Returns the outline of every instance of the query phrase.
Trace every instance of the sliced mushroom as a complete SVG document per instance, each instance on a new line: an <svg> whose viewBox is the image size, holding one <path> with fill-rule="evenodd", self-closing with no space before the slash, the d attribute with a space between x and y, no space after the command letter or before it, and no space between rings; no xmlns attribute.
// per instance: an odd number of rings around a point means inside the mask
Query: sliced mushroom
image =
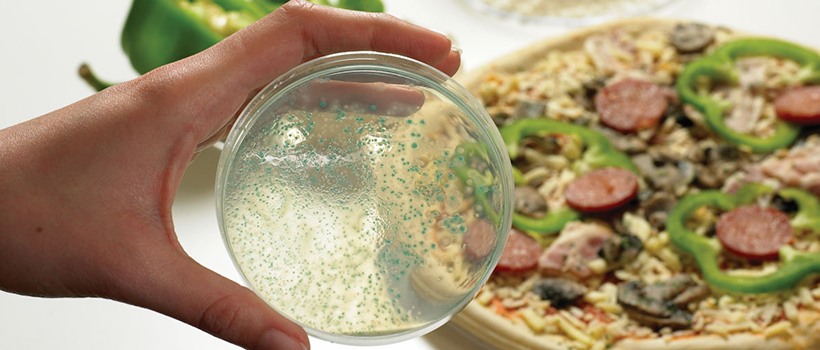
<svg viewBox="0 0 820 350"><path fill-rule="evenodd" d="M596 126L592 129L602 134L608 139L614 148L620 151L632 154L635 153L645 152L648 146L646 142L634 134L622 134L610 128Z"/></svg>
<svg viewBox="0 0 820 350"><path fill-rule="evenodd" d="M668 192L655 192L646 202L643 206L647 220L653 227L660 230L664 228L670 211L674 208L677 202L676 198Z"/></svg>
<svg viewBox="0 0 820 350"><path fill-rule="evenodd" d="M514 190L514 197L515 211L530 217L543 217L547 211L547 205L546 201L537 191L537 190L529 186L516 186Z"/></svg>
<svg viewBox="0 0 820 350"><path fill-rule="evenodd" d="M704 163L696 165L696 176L698 183L707 188L717 188L723 185L727 178L739 170L748 163L742 152L735 147L721 144L722 145L708 146L703 149Z"/></svg>
<svg viewBox="0 0 820 350"><path fill-rule="evenodd" d="M520 101L512 115L512 117L516 119L531 118L539 118L545 116L547 107L546 103L541 102L525 101Z"/></svg>
<svg viewBox="0 0 820 350"><path fill-rule="evenodd" d="M647 285L640 281L633 281L620 284L618 290L618 301L628 313L631 318L647 326L657 329L667 327L675 329L690 327L692 315L686 310L685 305L707 296L710 292L707 286L698 284L689 274L678 274L667 280Z"/></svg>
<svg viewBox="0 0 820 350"><path fill-rule="evenodd" d="M684 160L674 160L661 156L653 157L648 153L644 153L633 156L632 159L643 175L645 175L651 186L656 189L673 192L676 188L687 185L692 182L696 175L695 165L688 161Z"/></svg>
<svg viewBox="0 0 820 350"><path fill-rule="evenodd" d="M626 234L628 235L612 235L605 241L598 253L599 256L605 260L610 267L615 267L621 264L635 259L643 248L643 243L637 236Z"/></svg>
<svg viewBox="0 0 820 350"><path fill-rule="evenodd" d="M686 308L686 306L690 303L699 301L707 297L711 294L711 290L708 286L704 285L697 285L688 288L676 296L671 302L682 308Z"/></svg>
<svg viewBox="0 0 820 350"><path fill-rule="evenodd" d="M670 39L674 47L681 53L689 53L701 51L707 47L714 39L714 30L710 27L706 25L698 23L678 23L673 29L670 35Z"/></svg>
<svg viewBox="0 0 820 350"><path fill-rule="evenodd" d="M587 293L587 288L583 285L577 282L568 279L560 278L543 278L535 283L533 287L533 292L539 296L543 300L550 301L551 306L558 308L563 308L574 303Z"/></svg>

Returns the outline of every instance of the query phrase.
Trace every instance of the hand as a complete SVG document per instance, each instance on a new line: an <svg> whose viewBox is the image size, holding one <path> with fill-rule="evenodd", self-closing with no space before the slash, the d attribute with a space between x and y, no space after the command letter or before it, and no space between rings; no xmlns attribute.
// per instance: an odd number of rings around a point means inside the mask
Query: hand
<svg viewBox="0 0 820 350"><path fill-rule="evenodd" d="M223 339L248 349L300 349L308 347L306 332L271 309L251 291L199 265L183 251L174 232L171 207L183 173L197 151L223 136L245 102L267 83L303 61L330 53L354 50L374 50L400 54L421 60L453 75L461 60L446 37L382 14L359 13L316 6L301 0L293 0L268 16L196 56L159 68L134 80L114 86L67 107L0 132L0 289L20 294L48 297L104 297L155 310L190 324Z"/></svg>

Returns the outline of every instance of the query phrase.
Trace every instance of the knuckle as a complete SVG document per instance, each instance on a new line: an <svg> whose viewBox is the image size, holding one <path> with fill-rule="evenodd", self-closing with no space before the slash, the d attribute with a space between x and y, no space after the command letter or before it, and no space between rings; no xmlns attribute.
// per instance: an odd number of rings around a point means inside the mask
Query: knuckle
<svg viewBox="0 0 820 350"><path fill-rule="evenodd" d="M213 335L221 338L225 338L232 334L236 333L242 326L241 318L242 312L242 305L238 297L231 295L226 295L216 300L208 306L202 314L196 326L201 329Z"/></svg>
<svg viewBox="0 0 820 350"><path fill-rule="evenodd" d="M318 5L308 1L300 0L291 0L286 3L277 10L290 16L302 16L307 13L315 9Z"/></svg>

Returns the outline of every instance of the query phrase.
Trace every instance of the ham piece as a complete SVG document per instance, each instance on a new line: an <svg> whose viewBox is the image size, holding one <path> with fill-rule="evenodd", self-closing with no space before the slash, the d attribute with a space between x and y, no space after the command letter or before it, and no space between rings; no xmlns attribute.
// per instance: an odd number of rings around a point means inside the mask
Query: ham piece
<svg viewBox="0 0 820 350"><path fill-rule="evenodd" d="M776 178L788 186L800 187L813 193L820 197L820 136L816 135L812 135L801 145L795 147L788 151L776 156L771 156L762 162L761 169L765 175Z"/></svg>
<svg viewBox="0 0 820 350"><path fill-rule="evenodd" d="M605 242L612 234L608 228L600 225L577 222L571 222L566 225L556 240L540 255L538 263L539 269L547 274L554 275L562 275L582 279L589 277L594 272L588 267L589 262L599 258L598 253Z"/></svg>

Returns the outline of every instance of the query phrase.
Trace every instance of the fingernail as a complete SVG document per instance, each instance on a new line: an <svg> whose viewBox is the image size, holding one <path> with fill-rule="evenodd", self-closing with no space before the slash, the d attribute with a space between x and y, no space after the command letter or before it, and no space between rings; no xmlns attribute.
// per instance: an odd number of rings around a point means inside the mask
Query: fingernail
<svg viewBox="0 0 820 350"><path fill-rule="evenodd" d="M453 45L452 47L451 45L451 51L454 52L458 53L460 56L463 52L463 50L462 49L458 47Z"/></svg>
<svg viewBox="0 0 820 350"><path fill-rule="evenodd" d="M276 329L270 329L264 334L260 340L256 348L258 350L308 350L309 348L304 344L287 335Z"/></svg>

